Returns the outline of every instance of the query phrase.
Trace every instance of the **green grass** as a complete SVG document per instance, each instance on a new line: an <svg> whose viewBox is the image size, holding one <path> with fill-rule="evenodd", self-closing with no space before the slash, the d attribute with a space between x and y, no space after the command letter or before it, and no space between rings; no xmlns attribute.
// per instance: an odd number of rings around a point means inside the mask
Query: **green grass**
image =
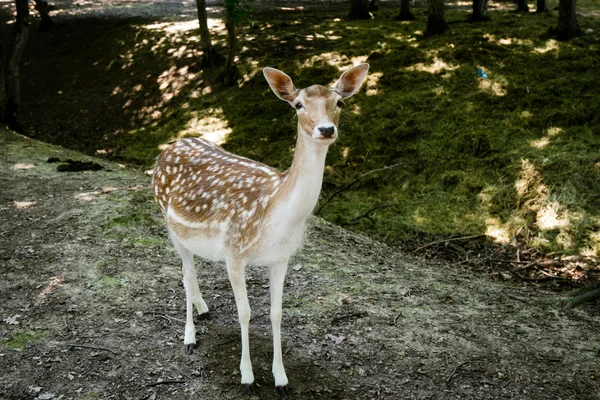
<svg viewBox="0 0 600 400"><path fill-rule="evenodd" d="M29 332L21 331L14 334L11 339L7 338L3 339L0 343L2 345L4 345L12 349L17 349L24 350L27 345L38 341L42 339L42 335L34 332Z"/></svg>
<svg viewBox="0 0 600 400"><path fill-rule="evenodd" d="M340 12L291 11L275 13L253 12L253 25L242 28L239 69L244 79L237 87L225 88L214 79L219 74L204 71L202 86L184 82L180 93L162 106L162 116L122 137L123 157L149 168L161 145L174 138L226 130L225 149L285 170L292 162L295 129L294 111L272 94L259 69L271 65L288 73L299 88L314 83L328 84L354 62L366 60L371 64L370 76L360 93L349 100L340 127L340 138L329 151L323 194L325 198L367 171L395 164L402 164L392 170L371 175L330 201L321 214L327 220L374 236L393 244L456 235L486 235L495 242L529 246L546 253L600 255L600 130L598 72L600 21L589 14L595 4L583 1L584 15L578 16L582 29L594 31L566 43L553 41L546 32L557 23L557 16L521 15L506 11L491 11L491 22L472 24L465 22L468 13L450 10L446 13L451 28L444 36L423 38L426 20L425 10L416 8L417 21L402 24L393 20L399 10L383 8L372 21L344 21ZM112 220L115 225L139 222L137 213ZM166 40L189 42L196 32L185 32ZM489 80L477 76L478 67L489 74Z"/></svg>

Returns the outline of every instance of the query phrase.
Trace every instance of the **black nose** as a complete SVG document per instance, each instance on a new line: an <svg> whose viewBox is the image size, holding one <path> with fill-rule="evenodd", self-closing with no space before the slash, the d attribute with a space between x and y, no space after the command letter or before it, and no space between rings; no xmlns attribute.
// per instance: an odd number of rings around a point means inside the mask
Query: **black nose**
<svg viewBox="0 0 600 400"><path fill-rule="evenodd" d="M328 126L326 127L319 127L318 129L322 136L328 138L332 137L335 132L335 127L333 126Z"/></svg>

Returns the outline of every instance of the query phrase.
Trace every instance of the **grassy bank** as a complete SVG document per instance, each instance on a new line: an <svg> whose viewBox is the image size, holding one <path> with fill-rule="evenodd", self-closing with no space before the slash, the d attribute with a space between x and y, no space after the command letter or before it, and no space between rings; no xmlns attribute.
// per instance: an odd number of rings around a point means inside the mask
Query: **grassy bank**
<svg viewBox="0 0 600 400"><path fill-rule="evenodd" d="M106 74L128 73L113 91L113 99L137 122L135 128L116 132L115 156L148 169L164 144L178 137L201 135L220 142L226 149L283 169L291 165L295 128L294 111L272 94L260 71L265 65L283 69L300 88L314 83L329 84L354 62L370 62L371 73L361 92L349 101L342 120L340 137L328 155L323 198L327 198L368 171L398 164L395 168L367 175L332 199L322 210L321 215L334 223L373 235L393 244L460 235L486 235L495 242L524 245L549 254L576 254L600 256L600 144L599 89L600 22L591 2L582 2L579 21L585 35L565 44L549 38L548 29L557 24L557 15L518 14L507 10L491 10L492 21L470 25L465 11L451 9L446 13L451 29L441 37L424 38L426 15L424 8L415 8L416 22L394 22L398 8L383 8L372 21L344 21L344 10L317 10L290 7L277 10L262 8L250 14L251 23L241 29L240 85L228 89L219 84L218 71L202 70L198 65L198 36L194 22L137 24L130 45L111 48L118 61L105 66ZM217 46L224 45L225 32L218 18L212 21ZM477 75L480 68L488 75L487 79Z"/></svg>

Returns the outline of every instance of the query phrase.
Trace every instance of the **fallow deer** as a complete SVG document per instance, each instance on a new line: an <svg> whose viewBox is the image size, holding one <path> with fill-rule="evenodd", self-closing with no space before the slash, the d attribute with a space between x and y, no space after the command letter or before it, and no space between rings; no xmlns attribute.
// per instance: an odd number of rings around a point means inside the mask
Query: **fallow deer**
<svg viewBox="0 0 600 400"><path fill-rule="evenodd" d="M254 393L254 380L249 351L249 323L251 311L248 300L245 279L245 269L248 264L269 266L270 270L271 317L273 341L273 359L272 370L277 391L283 397L288 397L288 380L283 366L281 346L282 292L289 258L301 244L306 221L317 202L321 189L327 149L338 137L338 123L343 102L357 91L365 78L369 68L369 64L361 64L344 72L334 87L314 85L304 89L297 89L288 75L276 69L264 68L263 73L273 92L296 110L298 121L297 143L291 168L282 172L252 160L229 153L211 142L196 137L178 140L159 155L153 173L154 195L165 217L171 240L182 260L187 309L184 342L185 353L192 354L196 342L193 315L193 306L201 314L209 312L199 289L193 259L194 254L208 260L225 261L230 282L234 293L241 330L242 350L240 368L242 386L249 395Z"/></svg>

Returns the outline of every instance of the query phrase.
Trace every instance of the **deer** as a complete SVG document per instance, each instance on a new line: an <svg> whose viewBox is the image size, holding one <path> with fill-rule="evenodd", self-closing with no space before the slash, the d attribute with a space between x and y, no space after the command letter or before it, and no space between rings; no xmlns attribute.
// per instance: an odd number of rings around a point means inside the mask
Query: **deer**
<svg viewBox="0 0 600 400"><path fill-rule="evenodd" d="M157 157L152 176L154 196L164 216L169 236L182 261L183 282L186 296L186 319L184 335L184 351L192 355L197 341L192 308L202 316L209 311L199 289L194 262L194 254L208 261L224 261L236 303L242 342L240 368L242 389L250 396L255 396L255 386L249 348L249 326L251 311L246 290L245 271L248 264L269 267L270 307L273 347L272 371L277 392L284 398L289 398L288 379L283 365L281 343L282 300L284 283L289 259L301 245L307 220L316 205L320 194L328 148L338 138L338 124L344 101L357 92L367 75L369 64L363 63L343 72L334 87L315 85L297 90L288 74L273 68L263 68L263 74L275 96L293 106L297 115L297 135L295 151L291 167L283 172L253 160L230 153L212 142L199 138L188 138L176 140Z"/></svg>

